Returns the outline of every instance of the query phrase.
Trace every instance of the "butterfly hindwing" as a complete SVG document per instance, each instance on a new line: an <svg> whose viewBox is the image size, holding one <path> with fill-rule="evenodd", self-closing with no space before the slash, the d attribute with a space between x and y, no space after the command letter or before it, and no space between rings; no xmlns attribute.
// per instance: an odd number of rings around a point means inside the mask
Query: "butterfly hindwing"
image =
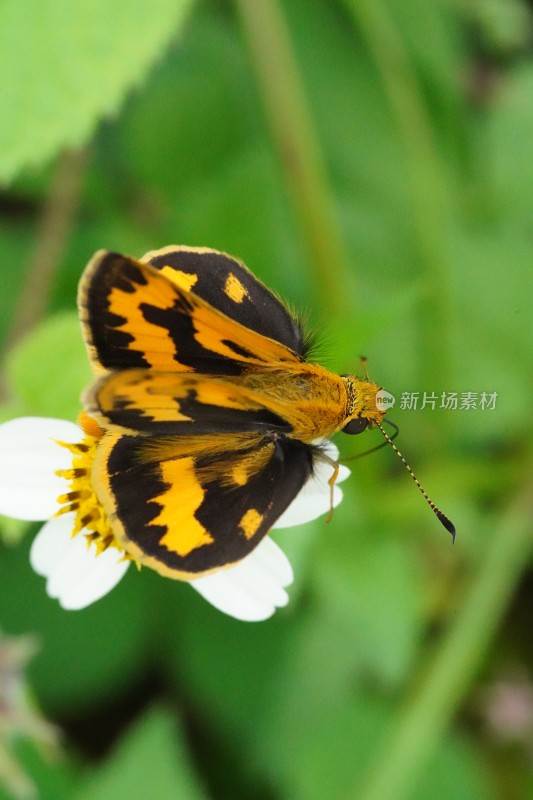
<svg viewBox="0 0 533 800"><path fill-rule="evenodd" d="M98 371L142 367L160 371L198 372L206 374L238 375L249 365L298 362L302 357L282 342L265 335L218 310L185 283L170 279L163 269L112 252L98 251L90 262L80 283L79 296L80 317L91 360ZM288 313L278 301L278 312L288 324L294 324Z"/></svg>
<svg viewBox="0 0 533 800"><path fill-rule="evenodd" d="M95 382L83 399L90 414L104 427L117 426L131 430L161 435L200 435L222 433L275 431L285 434L290 433L292 427L290 423L266 407L253 392L221 378L186 373L160 372L139 368L111 373Z"/></svg>
<svg viewBox="0 0 533 800"><path fill-rule="evenodd" d="M108 432L101 442L93 468L93 480L104 509L112 523L117 538L138 561L167 576L188 580L240 561L253 550L294 498L312 473L313 448L291 439L266 439L252 433L240 441L240 449L218 452L213 442L202 450L198 445L204 437L195 437L196 452L188 454L176 445L176 440L124 435Z"/></svg>

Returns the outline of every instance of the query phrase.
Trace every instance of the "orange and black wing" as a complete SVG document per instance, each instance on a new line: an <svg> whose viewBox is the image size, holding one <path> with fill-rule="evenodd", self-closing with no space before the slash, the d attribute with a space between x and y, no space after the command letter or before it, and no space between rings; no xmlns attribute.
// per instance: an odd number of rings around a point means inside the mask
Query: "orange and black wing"
<svg viewBox="0 0 533 800"><path fill-rule="evenodd" d="M305 359L310 344L300 324L275 294L253 275L243 262L225 253L211 249L172 245L147 253L141 260L150 263L173 281L184 288L188 288L196 295L227 316L253 331L281 343Z"/></svg>
<svg viewBox="0 0 533 800"><path fill-rule="evenodd" d="M93 467L93 484L117 538L137 561L168 577L190 580L240 561L254 549L297 494L312 473L313 448L298 441L281 438L266 439L254 434L239 438L238 450L232 438L230 451L224 437L217 443L216 437L172 438L121 435L109 431L100 443Z"/></svg>
<svg viewBox="0 0 533 800"><path fill-rule="evenodd" d="M115 427L156 435L195 436L208 434L249 432L290 434L292 427L290 422L267 408L257 393L220 378L193 373L161 372L144 368L138 368L107 373L93 384L85 394L84 401L87 412L105 429Z"/></svg>
<svg viewBox="0 0 533 800"><path fill-rule="evenodd" d="M292 426L284 417L282 402L272 412L259 391L252 391L237 377L246 370L285 366L287 372L302 362L305 348L301 330L277 298L237 261L215 251L170 248L145 256L152 264L101 250L93 257L80 282L79 302L82 325L92 364L100 376L86 394L87 409L106 432L98 443L90 479L117 539L133 557L164 575L188 580L240 561L254 549L312 474L314 447L289 437Z"/></svg>
<svg viewBox="0 0 533 800"><path fill-rule="evenodd" d="M176 265L171 267L157 266L105 251L98 251L90 262L81 279L79 293L80 318L91 361L97 370L116 370L142 367L160 371L199 372L204 374L237 375L251 365L259 366L302 361L301 331L281 303L242 266L235 262L235 274L221 271L218 258L230 259L220 254L194 252L204 269L197 264L195 273L179 272Z"/></svg>

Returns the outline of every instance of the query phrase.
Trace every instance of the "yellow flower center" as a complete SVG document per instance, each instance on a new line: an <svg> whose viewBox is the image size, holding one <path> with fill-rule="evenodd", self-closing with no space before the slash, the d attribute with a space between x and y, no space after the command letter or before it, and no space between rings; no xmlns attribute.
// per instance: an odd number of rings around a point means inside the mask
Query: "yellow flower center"
<svg viewBox="0 0 533 800"><path fill-rule="evenodd" d="M58 441L58 444L72 452L72 465L70 469L57 470L56 474L68 481L69 491L59 496L57 500L61 507L57 512L56 516L71 512L75 513L75 520L72 532L72 537L84 530L84 534L89 543L94 542L97 550L97 555L112 547L124 552L124 559L135 560L125 550L115 537L112 528L92 486L91 479L92 465L98 444L105 431L83 411L78 421L85 435L81 442L75 444Z"/></svg>

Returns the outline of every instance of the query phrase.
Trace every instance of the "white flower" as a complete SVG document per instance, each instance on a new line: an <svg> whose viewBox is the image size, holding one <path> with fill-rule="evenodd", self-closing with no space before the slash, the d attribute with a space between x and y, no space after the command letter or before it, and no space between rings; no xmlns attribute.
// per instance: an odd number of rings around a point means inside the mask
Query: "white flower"
<svg viewBox="0 0 533 800"><path fill-rule="evenodd" d="M73 535L74 513L53 516L59 509L57 497L65 492L65 480L55 472L71 468L72 456L69 450L58 445L57 441L75 444L85 436L76 424L62 420L28 417L14 420L0 425L0 514L26 520L48 520L38 533L32 545L30 559L33 569L47 579L46 588L49 596L57 599L63 608L72 610L84 608L108 593L122 578L130 563L119 549L111 547L98 554L94 543L88 544L84 535ZM236 565L191 581L190 585L219 610L238 619L256 622L270 617L277 608L287 605L288 597L285 589L293 580L292 568L284 553L269 537L265 537L253 552ZM321 461L313 476L278 520L275 527L288 527L309 521L329 511L331 466ZM327 443L326 455L335 460L339 453L333 444ZM333 506L342 500L342 490L335 484L333 494ZM344 480L350 471L341 465L337 482Z"/></svg>

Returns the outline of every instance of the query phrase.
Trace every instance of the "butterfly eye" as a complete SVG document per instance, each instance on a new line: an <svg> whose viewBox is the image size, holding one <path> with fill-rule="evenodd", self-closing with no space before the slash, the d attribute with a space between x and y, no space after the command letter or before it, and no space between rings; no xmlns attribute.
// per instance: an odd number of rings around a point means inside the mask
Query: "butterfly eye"
<svg viewBox="0 0 533 800"><path fill-rule="evenodd" d="M341 430L346 433L351 435L358 434L362 432L367 428L369 421L366 419L361 417L357 417L346 424Z"/></svg>

